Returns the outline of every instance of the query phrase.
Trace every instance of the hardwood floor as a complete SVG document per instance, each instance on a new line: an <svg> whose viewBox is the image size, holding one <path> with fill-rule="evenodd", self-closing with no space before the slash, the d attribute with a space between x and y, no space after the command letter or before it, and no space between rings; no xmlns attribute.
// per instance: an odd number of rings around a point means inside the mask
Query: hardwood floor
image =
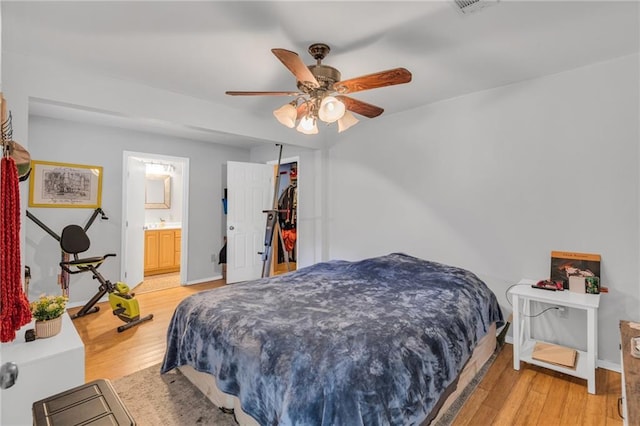
<svg viewBox="0 0 640 426"><path fill-rule="evenodd" d="M158 363L162 361L166 346L166 329L177 304L188 295L204 290L224 286L224 280L207 283L180 287L140 294L136 294L142 317L152 313L154 318L121 333L117 333L117 327L125 323L114 316L108 302L99 303L100 311L74 320L74 324L85 346L85 382L101 378L114 380ZM69 309L70 314L77 312L80 308Z"/></svg>
<svg viewBox="0 0 640 426"><path fill-rule="evenodd" d="M529 425L533 426L570 425L622 425L622 420L618 413L618 399L621 395L621 377L619 373L599 368L596 373L596 385L597 395L588 394L585 380L562 374L543 368L523 363L519 372L513 369L512 345L506 344L494 363L458 415L453 426L478 425Z"/></svg>
<svg viewBox="0 0 640 426"><path fill-rule="evenodd" d="M587 394L586 381L527 364L518 371L512 369L512 346L507 344L467 402L454 422L453 426L502 425L544 426L559 425L621 425L622 421L618 414L618 399L621 395L621 374L598 368L596 378L597 395ZM107 303L100 304L100 312L76 319L74 323L85 345L85 378L87 382L100 378L116 379L161 362L165 351L166 329L175 308L184 297L196 292L225 285L223 280L209 283L163 290L137 295L142 315L154 314L153 320L118 334L116 327L123 323L113 315ZM80 308L68 310L72 314Z"/></svg>
<svg viewBox="0 0 640 426"><path fill-rule="evenodd" d="M133 290L137 295L154 291L163 290L180 286L180 272L171 272L171 273L146 276L143 278L143 282L133 288Z"/></svg>

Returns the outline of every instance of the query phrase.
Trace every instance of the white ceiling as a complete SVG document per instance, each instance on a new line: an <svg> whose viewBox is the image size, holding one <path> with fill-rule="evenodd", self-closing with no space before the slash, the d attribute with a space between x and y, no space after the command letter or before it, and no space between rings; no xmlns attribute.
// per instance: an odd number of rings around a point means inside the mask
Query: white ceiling
<svg viewBox="0 0 640 426"><path fill-rule="evenodd" d="M286 102L286 97L231 97L224 94L226 90L283 91L296 90L294 77L271 53L270 48L278 47L298 52L308 65L316 62L307 54L307 47L314 42L328 43L332 49L324 63L339 69L344 79L402 66L413 72L413 81L408 84L355 93L352 97L383 107L387 115L472 92L555 73L637 52L639 48L639 10L637 1L502 1L471 14L460 14L452 1L381 2L377 1L308 2L136 1L16 2L4 0L2 4L2 49L60 60L87 70L203 99L246 111L248 115L270 116L274 109ZM39 112L44 115L54 114L51 102Z"/></svg>

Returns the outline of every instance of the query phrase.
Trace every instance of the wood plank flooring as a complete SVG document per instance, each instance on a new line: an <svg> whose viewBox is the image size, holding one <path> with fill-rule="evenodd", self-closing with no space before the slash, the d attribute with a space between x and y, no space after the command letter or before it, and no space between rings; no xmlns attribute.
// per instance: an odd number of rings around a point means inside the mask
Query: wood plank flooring
<svg viewBox="0 0 640 426"><path fill-rule="evenodd" d="M85 346L85 381L89 382L96 379L104 378L114 380L158 363L162 361L166 346L166 330L176 306L183 299L189 295L201 291L223 286L225 281L220 280L208 283L179 287L140 294L136 294L142 317L152 313L154 318L121 333L117 333L117 327L124 324L121 320L114 316L108 302L99 303L100 311L74 320L74 324ZM71 308L69 314L77 312L80 308Z"/></svg>
<svg viewBox="0 0 640 426"><path fill-rule="evenodd" d="M618 399L621 395L621 374L598 368L596 376L597 395L587 394L586 381L523 363L520 371L513 370L512 346L507 344L467 402L454 422L453 426L506 425L539 426L566 425L581 425L621 426L622 421L618 414ZM199 291L215 288L224 285L224 280L209 283L175 288L137 295L142 315L154 314L153 320L118 334L116 328L123 323L113 315L107 303L98 304L101 308L100 312L76 319L74 323L85 345L85 378L87 382L100 378L116 379L161 362L166 348L166 329L175 308L184 297ZM70 314L76 312L79 308L69 310Z"/></svg>
<svg viewBox="0 0 640 426"><path fill-rule="evenodd" d="M621 378L619 373L604 369L598 369L596 373L596 395L588 394L585 380L562 374L543 368L523 363L519 371L513 370L512 346L507 343L452 425L456 426L487 425L529 425L533 426L570 425L622 425L622 420L618 413L618 399L621 395Z"/></svg>

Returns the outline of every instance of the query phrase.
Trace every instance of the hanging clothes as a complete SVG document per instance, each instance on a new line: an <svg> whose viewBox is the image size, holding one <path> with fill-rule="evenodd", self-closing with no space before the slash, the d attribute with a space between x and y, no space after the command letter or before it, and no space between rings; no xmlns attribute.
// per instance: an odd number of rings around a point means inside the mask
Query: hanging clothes
<svg viewBox="0 0 640 426"><path fill-rule="evenodd" d="M287 252L291 252L294 250L297 237L297 231L294 227L293 229L283 229L281 230L284 248Z"/></svg>
<svg viewBox="0 0 640 426"><path fill-rule="evenodd" d="M227 246L226 237L225 240L224 244L219 253L219 260L218 264L226 264L227 262Z"/></svg>
<svg viewBox="0 0 640 426"><path fill-rule="evenodd" d="M20 207L18 170L14 159L6 155L1 159L0 192L0 274L2 278L0 285L0 342L11 342L16 338L16 331L31 321L32 317L28 300L23 291L21 283L20 256Z"/></svg>
<svg viewBox="0 0 640 426"><path fill-rule="evenodd" d="M292 183L282 192L278 202L278 216L282 239L282 248L289 253L289 259L295 262L295 256L294 251L297 238L297 175L292 171L290 175L292 179ZM277 260L281 263L284 259L283 254L279 252Z"/></svg>
<svg viewBox="0 0 640 426"><path fill-rule="evenodd" d="M296 229L297 209L297 185L291 184L284 190L279 199L278 204L280 226L282 230Z"/></svg>

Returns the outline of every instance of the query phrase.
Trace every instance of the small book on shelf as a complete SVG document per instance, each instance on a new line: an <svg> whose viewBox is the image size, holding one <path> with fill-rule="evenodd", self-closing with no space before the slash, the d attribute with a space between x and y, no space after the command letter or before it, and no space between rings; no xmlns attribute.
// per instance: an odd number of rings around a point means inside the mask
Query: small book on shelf
<svg viewBox="0 0 640 426"><path fill-rule="evenodd" d="M576 367L577 355L577 350L558 345L541 342L536 342L531 358L541 361L573 369Z"/></svg>

